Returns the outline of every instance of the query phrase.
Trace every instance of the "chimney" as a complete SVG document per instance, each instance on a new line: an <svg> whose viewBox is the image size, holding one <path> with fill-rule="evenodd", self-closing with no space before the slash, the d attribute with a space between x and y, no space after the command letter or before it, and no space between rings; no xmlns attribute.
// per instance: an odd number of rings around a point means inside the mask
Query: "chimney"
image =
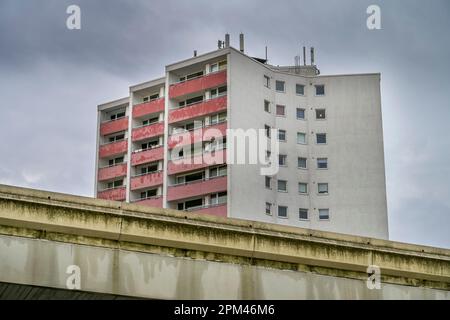
<svg viewBox="0 0 450 320"><path fill-rule="evenodd" d="M240 46L240 50L243 54L244 52L244 34L242 33L240 33L240 42L239 40Z"/></svg>
<svg viewBox="0 0 450 320"><path fill-rule="evenodd" d="M314 59L314 47L311 47L311 64L313 67L315 62Z"/></svg>
<svg viewBox="0 0 450 320"><path fill-rule="evenodd" d="M303 46L303 65L306 66L306 48L307 47Z"/></svg>
<svg viewBox="0 0 450 320"><path fill-rule="evenodd" d="M197 50L194 50L194 57L197 57Z"/></svg>
<svg viewBox="0 0 450 320"><path fill-rule="evenodd" d="M230 36L227 32L227 34L225 34L225 46L227 49L230 45Z"/></svg>

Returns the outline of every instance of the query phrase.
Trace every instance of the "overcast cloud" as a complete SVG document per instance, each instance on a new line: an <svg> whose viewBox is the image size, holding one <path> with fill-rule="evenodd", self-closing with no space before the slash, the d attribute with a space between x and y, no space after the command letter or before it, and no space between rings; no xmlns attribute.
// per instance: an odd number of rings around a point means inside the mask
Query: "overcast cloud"
<svg viewBox="0 0 450 320"><path fill-rule="evenodd" d="M450 2L443 0L417 1L334 0L326 1L185 1L21 0L0 0L0 7L0 156L0 183L89 196L94 195L96 104L127 96L130 85L162 76L166 65L192 56L193 49L201 53L216 49L217 40L227 32L231 34L233 47L237 45L239 31L245 33L247 54L263 57L265 45L269 47L269 62L273 64L292 64L302 45L316 47L316 61L323 74L382 72L382 98L390 236L394 240L450 248L450 141L449 136L450 100ZM366 28L366 8L371 4L378 4L382 11L382 30L370 31ZM76 31L66 29L66 8L72 4L80 5L82 13L82 30Z"/></svg>

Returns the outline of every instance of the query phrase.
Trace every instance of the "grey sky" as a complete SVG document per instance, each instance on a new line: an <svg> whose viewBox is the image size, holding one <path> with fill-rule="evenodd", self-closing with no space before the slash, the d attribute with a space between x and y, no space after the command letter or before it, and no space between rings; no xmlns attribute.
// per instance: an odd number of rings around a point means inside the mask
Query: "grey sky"
<svg viewBox="0 0 450 320"><path fill-rule="evenodd" d="M128 86L163 75L165 65L191 56L194 49L200 53L215 50L218 39L228 32L232 35L232 45L236 46L239 32L245 32L247 54L263 57L265 45L269 46L269 59L272 64L292 64L302 45L316 47L316 61L323 74L382 72L382 98L390 235L391 239L450 248L450 136L448 130L450 118L450 41L447 34L450 29L450 3L446 0L414 1L337 0L321 1L185 1L21 0L1 0L0 5L0 135L0 183L93 196L96 117L96 105L128 95ZM80 5L82 13L82 29L74 32L66 28L66 7L72 4ZM371 4L378 4L382 11L382 30L370 31L366 28L366 8Z"/></svg>

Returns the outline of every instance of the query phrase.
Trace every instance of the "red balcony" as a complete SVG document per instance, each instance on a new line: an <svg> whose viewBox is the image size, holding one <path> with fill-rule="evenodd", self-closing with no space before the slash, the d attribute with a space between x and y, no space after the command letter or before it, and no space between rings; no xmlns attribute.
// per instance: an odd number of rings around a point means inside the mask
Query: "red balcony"
<svg viewBox="0 0 450 320"><path fill-rule="evenodd" d="M121 154L127 153L127 151L128 145L127 140L123 140L115 142L106 144L100 146L99 151L99 157L102 158L108 157Z"/></svg>
<svg viewBox="0 0 450 320"><path fill-rule="evenodd" d="M214 165L226 164L226 149L225 149L210 153L205 153L201 155L189 159L181 159L173 160L168 162L168 174L170 175L182 173L207 167Z"/></svg>
<svg viewBox="0 0 450 320"><path fill-rule="evenodd" d="M225 203L226 204L214 205L197 209L195 209L188 211L190 212L198 214L205 214L217 216L222 217L227 217L227 204Z"/></svg>
<svg viewBox="0 0 450 320"><path fill-rule="evenodd" d="M186 184L171 186L168 189L167 197L167 201L172 201L189 198L197 196L225 191L227 190L227 176L222 177L214 178L206 180L202 180Z"/></svg>
<svg viewBox="0 0 450 320"><path fill-rule="evenodd" d="M101 199L119 201L125 201L126 197L126 187L122 187L118 188L110 189L98 192L98 196L97 197Z"/></svg>
<svg viewBox="0 0 450 320"><path fill-rule="evenodd" d="M223 85L227 84L227 77L226 70L208 74L204 76L183 82L172 84L169 89L169 97L174 98L185 95L201 91Z"/></svg>
<svg viewBox="0 0 450 320"><path fill-rule="evenodd" d="M103 136L118 132L127 130L128 128L128 117L124 117L117 120L109 121L100 124L100 135Z"/></svg>
<svg viewBox="0 0 450 320"><path fill-rule="evenodd" d="M145 116L151 114L156 113L163 112L165 108L165 100L164 98L161 98L148 102L136 105L133 108L132 114L133 118L137 118Z"/></svg>
<svg viewBox="0 0 450 320"><path fill-rule="evenodd" d="M157 197L147 198L149 199L135 201L134 204L143 205L151 207L155 207L162 208L163 206L163 197L161 196L155 196Z"/></svg>
<svg viewBox="0 0 450 320"><path fill-rule="evenodd" d="M103 181L115 178L120 177L126 176L127 172L127 165L128 164L125 163L117 165L98 169L98 179L99 181Z"/></svg>
<svg viewBox="0 0 450 320"><path fill-rule="evenodd" d="M151 173L134 177L131 178L131 190L135 190L152 187L162 185L163 183L163 174L162 170L157 172Z"/></svg>
<svg viewBox="0 0 450 320"><path fill-rule="evenodd" d="M204 116L226 110L227 108L227 96L223 96L211 99L198 103L185 107L169 111L169 122L170 124L190 119Z"/></svg>
<svg viewBox="0 0 450 320"><path fill-rule="evenodd" d="M156 147L148 150L138 152L134 152L131 156L131 163L134 167L135 166L156 161L161 160L163 159L164 155L164 149L161 145L160 147Z"/></svg>
<svg viewBox="0 0 450 320"><path fill-rule="evenodd" d="M164 134L164 122L158 122L153 124L152 124L133 129L132 132L132 142L144 140L145 139L154 137L159 136Z"/></svg>
<svg viewBox="0 0 450 320"><path fill-rule="evenodd" d="M194 143L195 142L206 141L210 141L214 137L222 137L226 136L227 122L223 122L218 124L198 129L191 131L173 135L169 137L168 144L168 148L172 149L177 146L181 146Z"/></svg>

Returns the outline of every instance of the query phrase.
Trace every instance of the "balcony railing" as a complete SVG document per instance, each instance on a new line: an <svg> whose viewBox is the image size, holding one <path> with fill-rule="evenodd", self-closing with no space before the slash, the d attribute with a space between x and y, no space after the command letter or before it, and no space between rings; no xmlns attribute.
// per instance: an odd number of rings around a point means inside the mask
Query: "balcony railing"
<svg viewBox="0 0 450 320"><path fill-rule="evenodd" d="M128 128L128 117L122 117L122 118L114 120L107 121L100 124L100 136L104 136L118 132L127 130Z"/></svg>
<svg viewBox="0 0 450 320"><path fill-rule="evenodd" d="M98 172L98 179L99 181L103 181L115 178L120 177L126 176L127 172L127 165L126 163L123 163L112 166L104 167L105 168L100 168Z"/></svg>
<svg viewBox="0 0 450 320"><path fill-rule="evenodd" d="M157 146L150 149L148 149L140 151L134 151L131 156L131 165L135 166L156 161L161 160L164 158L164 150L163 146Z"/></svg>
<svg viewBox="0 0 450 320"><path fill-rule="evenodd" d="M132 129L132 141L134 142L162 135L164 134L164 124L163 120L158 122L152 123L151 124Z"/></svg>
<svg viewBox="0 0 450 320"><path fill-rule="evenodd" d="M169 124L177 123L178 122L200 117L223 111L227 109L227 96L219 96L219 97L195 103L186 107L175 109L169 111Z"/></svg>
<svg viewBox="0 0 450 320"><path fill-rule="evenodd" d="M179 133L174 134L169 137L168 144L168 148L172 149L177 146L181 146L197 142L204 141L209 141L213 138L218 138L215 134L219 131L222 137L226 136L227 123L228 122L224 121L219 123L202 127L200 128L195 128L191 130Z"/></svg>
<svg viewBox="0 0 450 320"><path fill-rule="evenodd" d="M153 172L136 176L135 176L131 178L130 187L132 191L161 185L163 184L163 171L155 171L157 172Z"/></svg>
<svg viewBox="0 0 450 320"><path fill-rule="evenodd" d="M185 158L175 159L168 162L168 174L171 175L190 171L208 167L214 165L226 164L226 149L221 149L211 152L205 152L194 156L190 158Z"/></svg>
<svg viewBox="0 0 450 320"><path fill-rule="evenodd" d="M139 104L133 106L133 113L132 111L133 118L138 118L152 114L156 113L163 112L165 108L165 101L164 97L162 97L151 101Z"/></svg>
<svg viewBox="0 0 450 320"><path fill-rule="evenodd" d="M167 199L169 201L173 201L203 195L225 191L227 190L227 176L219 176L221 177L210 178L212 179L194 181L190 183L171 186L168 188Z"/></svg>
<svg viewBox="0 0 450 320"><path fill-rule="evenodd" d="M187 210L186 211L198 214L205 214L217 216L222 217L227 217L227 203L222 203L220 204L214 204L191 208Z"/></svg>
<svg viewBox="0 0 450 320"><path fill-rule="evenodd" d="M99 157L102 158L108 157L116 155L123 154L127 152L128 144L127 138L123 140L117 141L101 145L99 148Z"/></svg>
<svg viewBox="0 0 450 320"><path fill-rule="evenodd" d="M118 187L104 190L98 192L97 197L101 199L119 201L124 201L126 198L126 187L124 186L120 186L122 187Z"/></svg>
<svg viewBox="0 0 450 320"><path fill-rule="evenodd" d="M185 81L177 83L171 85L169 89L169 97L174 98L205 90L211 88L226 84L227 82L227 75L226 70L216 72L212 73Z"/></svg>
<svg viewBox="0 0 450 320"><path fill-rule="evenodd" d="M135 203L133 204L143 205L151 207L163 208L163 197L162 195L158 195L158 196L151 197L143 199L138 199L132 202Z"/></svg>

